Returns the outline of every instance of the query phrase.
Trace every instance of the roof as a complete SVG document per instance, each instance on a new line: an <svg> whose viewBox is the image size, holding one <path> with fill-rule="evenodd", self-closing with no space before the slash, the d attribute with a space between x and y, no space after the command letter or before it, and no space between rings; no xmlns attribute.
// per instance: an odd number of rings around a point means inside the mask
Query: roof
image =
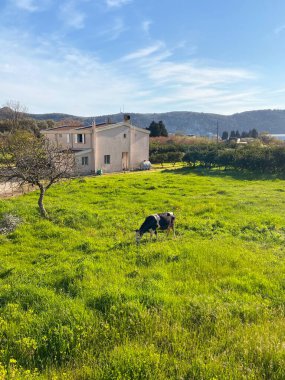
<svg viewBox="0 0 285 380"><path fill-rule="evenodd" d="M89 129L93 127L92 125L88 126L84 126L75 128L72 129L78 130L85 129Z"/></svg>
<svg viewBox="0 0 285 380"><path fill-rule="evenodd" d="M60 127L49 128L42 131L43 132L56 131L58 130L63 131L67 130L74 129L74 127L68 126L58 126Z"/></svg>
<svg viewBox="0 0 285 380"><path fill-rule="evenodd" d="M106 123L106 122L95 124L96 131L102 131L122 126L126 126L136 130L140 132L149 134L151 132L143 128L137 127L127 122L122 121L124 122L112 123ZM84 130L93 128L94 126L95 125L91 125L87 126L76 127L72 126L61 126L44 130L42 131L43 133L47 132L51 132L70 131L70 130L77 131Z"/></svg>
<svg viewBox="0 0 285 380"><path fill-rule="evenodd" d="M137 127L129 123L123 122L117 122L119 123L106 124L106 123L99 125L101 124L96 125L97 128L96 128L98 132L122 126L126 126L136 130L143 133L150 134L150 131L147 130L143 128Z"/></svg>
<svg viewBox="0 0 285 380"><path fill-rule="evenodd" d="M80 149L78 150L74 149L70 150L76 155L74 156L80 156L84 154L91 153L92 151L91 147L90 149Z"/></svg>
<svg viewBox="0 0 285 380"><path fill-rule="evenodd" d="M78 127L72 126L60 126L43 130L43 132L48 131L46 132L56 131L60 131L75 130L79 130L83 129L92 128L92 125L88 126L82 126Z"/></svg>

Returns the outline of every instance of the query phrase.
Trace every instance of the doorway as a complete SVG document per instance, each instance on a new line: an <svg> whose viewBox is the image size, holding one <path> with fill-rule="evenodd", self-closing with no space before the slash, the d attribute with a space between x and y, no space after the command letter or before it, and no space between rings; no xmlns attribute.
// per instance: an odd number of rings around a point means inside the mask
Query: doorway
<svg viewBox="0 0 285 380"><path fill-rule="evenodd" d="M129 170L129 153L127 152L122 152L122 169L123 171L128 170Z"/></svg>

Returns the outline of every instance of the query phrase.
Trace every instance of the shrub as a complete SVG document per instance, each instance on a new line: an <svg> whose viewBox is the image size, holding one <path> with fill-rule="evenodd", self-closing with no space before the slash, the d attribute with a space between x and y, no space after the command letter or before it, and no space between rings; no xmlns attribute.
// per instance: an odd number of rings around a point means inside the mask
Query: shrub
<svg viewBox="0 0 285 380"><path fill-rule="evenodd" d="M1 221L0 222L0 234L7 234L13 232L21 222L21 219L18 217L11 214L4 214Z"/></svg>

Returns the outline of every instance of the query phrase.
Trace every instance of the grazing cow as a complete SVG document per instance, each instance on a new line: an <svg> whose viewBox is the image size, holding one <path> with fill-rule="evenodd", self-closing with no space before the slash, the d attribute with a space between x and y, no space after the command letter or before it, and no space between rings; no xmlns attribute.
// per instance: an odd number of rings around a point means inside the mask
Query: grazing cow
<svg viewBox="0 0 285 380"><path fill-rule="evenodd" d="M155 214L148 216L145 220L141 226L139 230L136 230L136 242L139 243L142 236L147 232L149 232L151 237L155 234L157 239L157 229L165 230L169 233L170 229L174 230L173 231L174 236L175 236L175 232L174 225L175 217L173 213L174 212L166 212L168 213Z"/></svg>

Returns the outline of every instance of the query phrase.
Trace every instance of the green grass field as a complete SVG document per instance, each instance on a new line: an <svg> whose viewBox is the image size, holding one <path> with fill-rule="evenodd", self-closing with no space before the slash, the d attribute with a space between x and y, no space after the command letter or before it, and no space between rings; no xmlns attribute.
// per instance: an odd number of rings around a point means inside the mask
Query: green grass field
<svg viewBox="0 0 285 380"><path fill-rule="evenodd" d="M83 178L58 184L47 192L45 202L50 220L41 219L38 213L36 192L10 199L0 200L0 215L7 213L19 216L23 221L14 232L0 237L0 379L176 379L234 379L285 379L285 367L285 181L280 179L257 177L221 171L193 171L183 168L172 170L119 174L90 178ZM157 241L149 241L146 235L138 248L135 243L134 232L148 214L166 211L175 211L177 238L160 233Z"/></svg>

